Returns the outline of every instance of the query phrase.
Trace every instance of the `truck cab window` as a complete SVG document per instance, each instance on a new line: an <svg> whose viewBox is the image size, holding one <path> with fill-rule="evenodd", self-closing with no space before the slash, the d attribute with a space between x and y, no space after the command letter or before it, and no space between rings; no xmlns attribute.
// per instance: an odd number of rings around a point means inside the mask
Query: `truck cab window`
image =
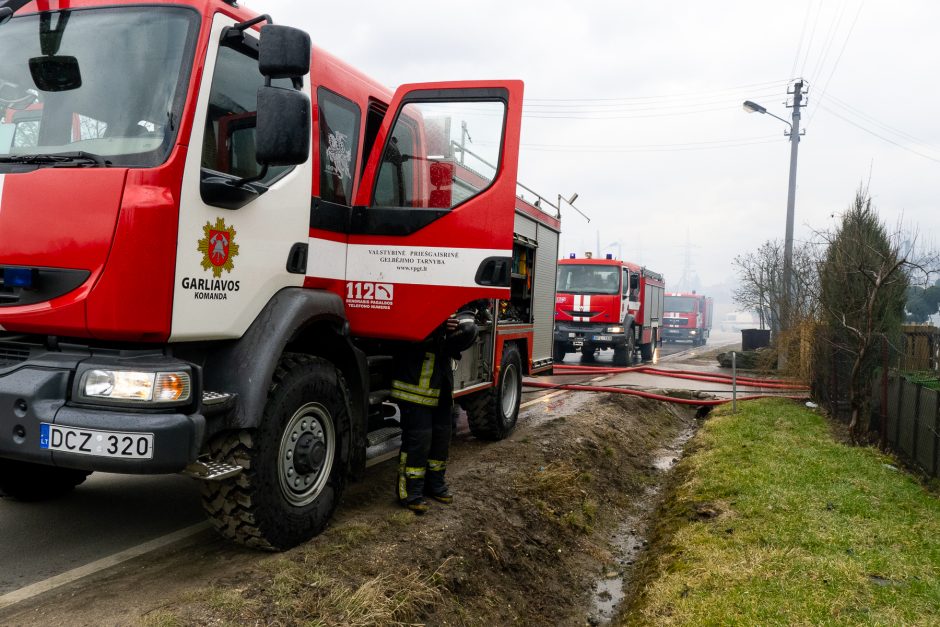
<svg viewBox="0 0 940 627"><path fill-rule="evenodd" d="M352 204L352 195L353 179L356 167L361 113L358 106L347 99L320 87L317 95L318 107L320 154L320 195L323 200L348 205Z"/></svg>
<svg viewBox="0 0 940 627"><path fill-rule="evenodd" d="M492 183L499 165L505 107L502 102L431 102L405 105L397 119L385 147L374 192L374 205L378 207L396 207L450 209L477 195Z"/></svg>
<svg viewBox="0 0 940 627"><path fill-rule="evenodd" d="M218 52L209 99L201 162L203 168L241 178L255 176L262 170L255 158L255 135L258 88L264 85L264 78L260 73L256 56L249 53L249 48L237 49L223 44ZM269 184L290 170L291 166L271 166L260 184ZM290 87L291 81L284 79L272 81L275 86Z"/></svg>

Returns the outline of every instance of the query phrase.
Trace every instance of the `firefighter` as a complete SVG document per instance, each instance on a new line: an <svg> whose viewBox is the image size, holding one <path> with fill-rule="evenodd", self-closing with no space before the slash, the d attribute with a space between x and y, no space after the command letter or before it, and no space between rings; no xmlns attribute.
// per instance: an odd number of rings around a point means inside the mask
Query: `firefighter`
<svg viewBox="0 0 940 627"><path fill-rule="evenodd" d="M460 353L471 345L477 337L478 329L472 312L460 312L436 329L424 343L406 346L396 357L397 375L392 383L392 396L398 403L401 415L402 441L399 458L397 497L401 505L419 514L426 512L429 506L426 496L443 503L452 503L453 497L444 479L451 436L453 377L452 360L460 358Z"/></svg>

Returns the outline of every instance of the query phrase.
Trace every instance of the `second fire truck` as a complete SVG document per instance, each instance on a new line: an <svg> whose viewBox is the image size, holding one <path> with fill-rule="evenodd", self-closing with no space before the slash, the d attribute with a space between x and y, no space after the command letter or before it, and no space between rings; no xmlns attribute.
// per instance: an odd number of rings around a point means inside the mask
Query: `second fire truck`
<svg viewBox="0 0 940 627"><path fill-rule="evenodd" d="M713 312L713 299L692 291L688 293L680 292L666 294L665 301L665 314L663 322L663 339L668 342L675 341L691 341L693 346L697 346L706 344L712 326Z"/></svg>
<svg viewBox="0 0 940 627"><path fill-rule="evenodd" d="M616 259L609 255L603 259L571 257L559 260L557 274L554 343L554 362L561 362L568 352L580 352L584 359L591 360L598 350L613 349L613 362L619 366L633 363L637 350L644 361L653 360L655 347L661 342L664 284L662 275L636 264Z"/></svg>

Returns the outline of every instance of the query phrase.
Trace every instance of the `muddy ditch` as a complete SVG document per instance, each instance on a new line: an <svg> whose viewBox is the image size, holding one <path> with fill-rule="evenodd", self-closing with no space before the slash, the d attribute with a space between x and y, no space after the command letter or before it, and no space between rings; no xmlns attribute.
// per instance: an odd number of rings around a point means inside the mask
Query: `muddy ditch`
<svg viewBox="0 0 940 627"><path fill-rule="evenodd" d="M393 499L394 461L371 468L364 480L351 486L333 524L317 539L280 555L264 555L232 547L213 539L159 556L151 556L61 590L0 616L3 623L89 625L138 623L147 625L276 624L367 625L397 623L447 625L512 624L604 624L614 617L645 545L650 516L657 509L668 471L697 426L693 409L619 395L576 393L531 406L509 440L487 444L460 433L453 448L449 477L458 500L451 506L436 505L422 518L399 508Z"/></svg>

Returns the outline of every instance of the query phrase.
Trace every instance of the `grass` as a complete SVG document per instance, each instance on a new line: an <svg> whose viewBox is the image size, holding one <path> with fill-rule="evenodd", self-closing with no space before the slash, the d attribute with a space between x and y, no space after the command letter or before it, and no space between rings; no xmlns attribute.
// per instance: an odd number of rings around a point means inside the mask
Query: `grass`
<svg viewBox="0 0 940 627"><path fill-rule="evenodd" d="M940 502L907 474L896 469L889 458L872 449L851 447L834 441L824 418L792 402L776 399L741 404L736 415L727 406L716 412L697 435L690 454L678 466L679 483L657 529L659 549L645 568L646 585L624 621L633 624L835 624L936 625L940 614Z"/></svg>

